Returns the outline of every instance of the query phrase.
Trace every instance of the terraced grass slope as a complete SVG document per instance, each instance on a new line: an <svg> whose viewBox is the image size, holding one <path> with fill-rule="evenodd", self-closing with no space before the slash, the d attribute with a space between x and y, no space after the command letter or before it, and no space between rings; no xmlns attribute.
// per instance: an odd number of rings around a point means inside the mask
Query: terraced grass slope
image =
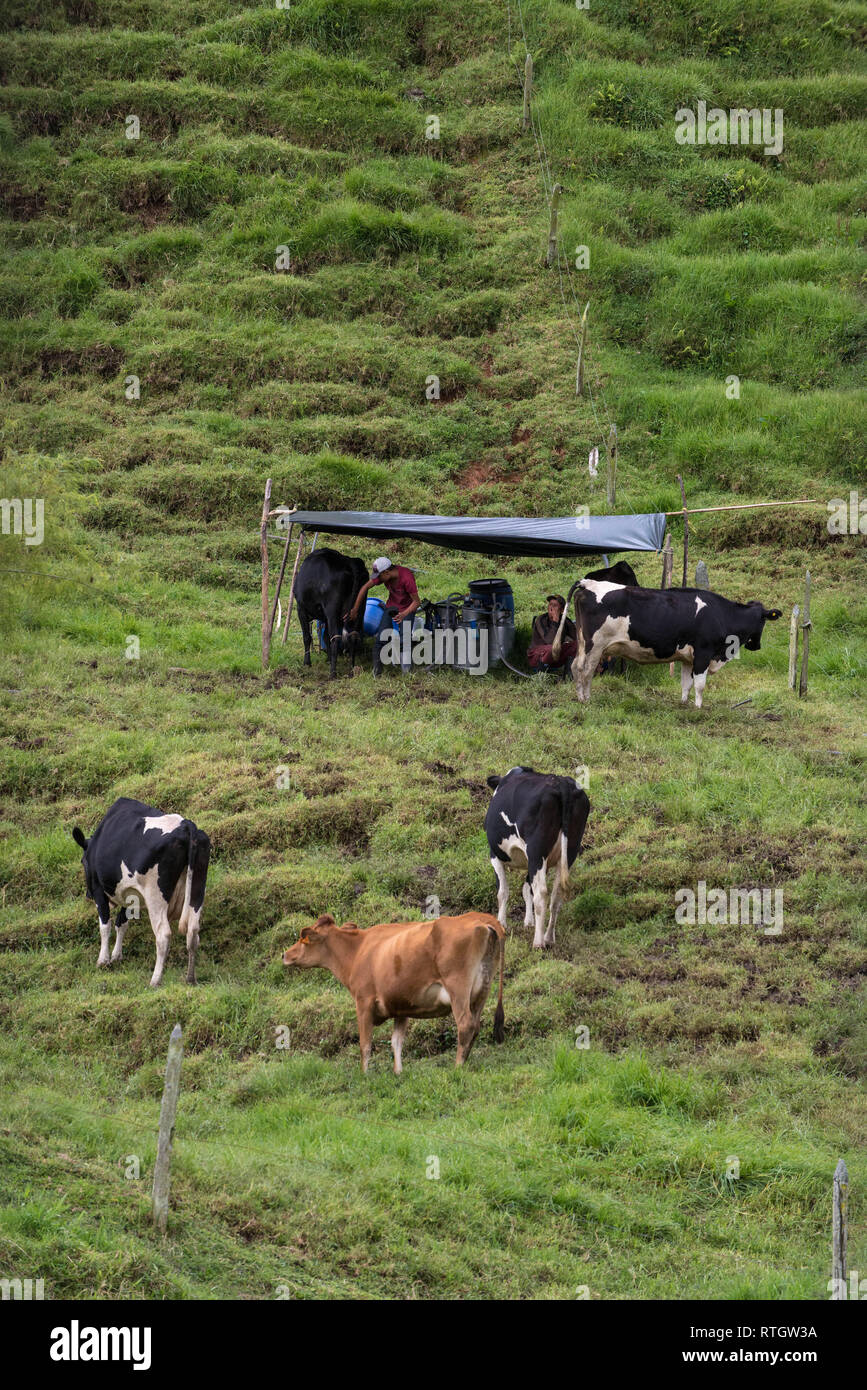
<svg viewBox="0 0 867 1390"><path fill-rule="evenodd" d="M10 0L0 34L2 496L45 499L45 542L0 535L0 977L0 1274L45 1278L50 1296L293 1297L826 1297L830 1173L842 1153L853 1177L851 1267L866 1268L864 1135L863 688L866 652L862 536L828 534L825 501L863 487L864 15L859 3L597 0L584 12L561 0L419 6L407 0L303 0L284 9L177 0L73 0L52 9ZM620 510L677 507L682 472L691 504L811 496L818 507L694 518L690 541L720 593L791 609L809 565L814 585L810 697L797 703L786 689L786 621L710 684L704 712L681 711L666 668L606 678L585 710L560 683L435 673L379 683L302 671L297 627L263 674L258 664L258 516L267 475L279 501L326 507L546 514L606 506L585 460L618 422ZM396 1084L380 1038L376 1071L361 1083L350 997L324 976L285 980L279 950L321 910L362 923L495 903L482 829L486 775L518 762L590 776L591 824L552 958L533 955L516 913L508 949L505 1047L483 1038L466 1072L454 1075L451 1024L416 1024ZM154 946L146 923L130 932L124 965L97 976L95 924L68 829L92 826L115 795L136 795L193 816L214 841L198 991L184 988L177 942L161 993L146 991ZM169 1243L153 1240L146 1205L167 1036L180 1018L187 1044ZM785 930L675 922L675 892L699 881L784 890ZM676 144L675 111L698 104L783 109L783 151ZM485 571L473 558L395 544L429 596L442 596ZM524 636L543 595L575 578L568 565L508 562ZM519 117L525 34L536 63L536 114L547 165ZM590 300L589 397L575 398L575 324ZM560 264L546 270L547 185L562 183ZM658 557L637 557L639 578L658 584Z"/></svg>

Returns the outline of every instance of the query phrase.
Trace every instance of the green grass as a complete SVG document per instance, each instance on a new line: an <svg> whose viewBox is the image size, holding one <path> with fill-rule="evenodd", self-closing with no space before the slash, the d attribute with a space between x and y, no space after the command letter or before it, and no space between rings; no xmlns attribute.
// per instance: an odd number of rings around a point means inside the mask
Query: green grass
<svg viewBox="0 0 867 1390"><path fill-rule="evenodd" d="M843 1154L852 1178L851 1268L865 1268L863 686L867 666L862 537L828 535L826 502L864 488L863 65L856 44L866 9L829 0L598 5L580 12L564 0L523 0L551 174L564 184L560 223L569 260L590 246L590 265L564 282L573 317L589 299L591 401L574 395L575 349L557 276L544 270L547 214L534 141L522 132L505 5L307 0L283 10L197 0L9 5L0 33L0 397L4 495L45 498L46 538L41 548L0 536L0 1274L44 1278L50 1297L825 1298L829 1271L830 1177ZM695 515L689 541L713 588L786 614L709 685L703 711L681 707L666 666L596 681L591 705L576 704L568 683L423 672L373 682L302 669L297 625L261 672L258 627L258 521L266 476L279 503L462 513L563 514L606 500L586 472L587 451L619 423L618 510L675 510L684 476L690 505L812 496L812 508ZM507 1043L492 1044L489 1013L469 1067L456 1074L451 1020L415 1024L392 1076L385 1029L362 1079L351 997L329 976L285 977L281 949L322 910L361 924L496 904L483 830L487 775L522 762L566 774L589 767L589 827L553 952L534 954L513 884L505 993ZM146 922L133 924L124 961L99 973L93 905L85 900L74 823L90 831L116 795L182 810L209 831L213 847L200 956L200 988L184 985L176 938L162 992L148 992L154 940ZM577 568L536 559L501 563L397 542L392 551L439 598L483 573L505 573L515 589L521 640L547 591L565 590ZM783 106L786 142L780 159L754 149L678 147L675 109L707 104ZM675 892L704 880L783 888L785 930L772 938L753 927L678 925ZM171 1025L184 1023L185 1052L168 1243L154 1237L147 1210L165 1055ZM798 702L786 688L787 627L807 567L813 580L810 695ZM660 559L640 554L639 579L657 585ZM142 138L127 140L126 117L137 114Z"/></svg>

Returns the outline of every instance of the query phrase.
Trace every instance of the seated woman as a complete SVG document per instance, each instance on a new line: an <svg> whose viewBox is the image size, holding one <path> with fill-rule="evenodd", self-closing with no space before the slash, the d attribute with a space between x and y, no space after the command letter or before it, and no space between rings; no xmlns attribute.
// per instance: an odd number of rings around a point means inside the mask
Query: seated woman
<svg viewBox="0 0 867 1390"><path fill-rule="evenodd" d="M539 615L534 619L530 644L527 653L529 665L536 670L548 670L571 665L577 653L577 634L574 622L567 618L565 622L559 657L554 661L551 648L567 601L562 595L548 595L547 600L547 612Z"/></svg>

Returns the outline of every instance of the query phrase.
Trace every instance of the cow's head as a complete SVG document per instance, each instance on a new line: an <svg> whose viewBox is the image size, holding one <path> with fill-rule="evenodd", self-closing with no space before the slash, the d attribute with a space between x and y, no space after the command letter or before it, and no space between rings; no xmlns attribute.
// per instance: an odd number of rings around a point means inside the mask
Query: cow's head
<svg viewBox="0 0 867 1390"><path fill-rule="evenodd" d="M331 914L322 914L312 926L303 928L295 945L285 950L282 959L284 965L304 968L322 966L330 968L331 960L329 945L333 932L358 932L358 927L353 923L348 923L339 928Z"/></svg>
<svg viewBox="0 0 867 1390"><path fill-rule="evenodd" d="M767 609L757 601L747 606L749 611L747 619L741 639L741 644L749 650L759 650L761 645L761 638L764 625L767 620L776 620L782 617L782 610L774 609Z"/></svg>

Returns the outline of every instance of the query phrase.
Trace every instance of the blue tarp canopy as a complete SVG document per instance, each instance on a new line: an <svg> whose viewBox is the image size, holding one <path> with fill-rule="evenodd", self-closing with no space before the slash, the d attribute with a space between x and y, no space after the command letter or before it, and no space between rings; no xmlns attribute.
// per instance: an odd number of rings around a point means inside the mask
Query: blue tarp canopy
<svg viewBox="0 0 867 1390"><path fill-rule="evenodd" d="M607 554L625 551L657 551L662 548L666 523L665 513L612 516L578 516L535 518L440 516L374 512L340 511L324 512L274 509L284 526L292 523L310 531L371 537L383 542L400 537L435 545L483 554L552 557L564 557L583 554Z"/></svg>

